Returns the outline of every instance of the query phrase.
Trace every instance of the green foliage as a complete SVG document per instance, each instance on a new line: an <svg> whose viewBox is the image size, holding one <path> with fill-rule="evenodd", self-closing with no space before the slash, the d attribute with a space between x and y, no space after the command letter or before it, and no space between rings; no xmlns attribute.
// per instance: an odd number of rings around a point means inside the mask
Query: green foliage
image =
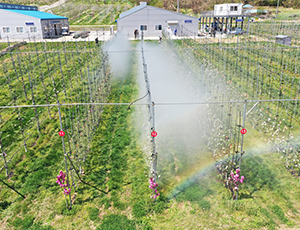
<svg viewBox="0 0 300 230"><path fill-rule="evenodd" d="M13 225L15 227L18 229L27 229L32 226L34 221L35 217L31 216L25 216L24 219L18 217L14 220Z"/></svg>
<svg viewBox="0 0 300 230"><path fill-rule="evenodd" d="M108 215L104 216L102 223L102 224L97 227L96 230L132 230L136 229L135 224L136 223L132 220L129 220L126 216L122 215L110 214L112 215Z"/></svg>
<svg viewBox="0 0 300 230"><path fill-rule="evenodd" d="M90 208L92 207L88 208L88 211L90 220L94 221L99 219L99 209L97 208Z"/></svg>
<svg viewBox="0 0 300 230"><path fill-rule="evenodd" d="M191 215L192 214L195 214L197 212L195 211L197 210L194 209L190 210Z"/></svg>
<svg viewBox="0 0 300 230"><path fill-rule="evenodd" d="M51 172L49 170L45 169L41 169L39 170L28 175L28 176L26 179L23 191L28 191L29 193L36 192L36 191L39 187L43 185L47 187L47 181L49 181L49 177L51 176Z"/></svg>
<svg viewBox="0 0 300 230"><path fill-rule="evenodd" d="M264 187L269 187L267 188L275 189L276 188L278 183L276 177L276 176L272 170L265 164L263 159L261 157L250 154L243 158L241 169L242 167L243 171L243 175L245 175L244 185L239 186L243 188L243 189L240 196L241 198L251 196L254 192L258 191Z"/></svg>
<svg viewBox="0 0 300 230"><path fill-rule="evenodd" d="M11 204L11 202L5 201L1 201L0 204L0 209L1 207L0 211L2 209L3 210L10 206Z"/></svg>
<svg viewBox="0 0 300 230"><path fill-rule="evenodd" d="M133 215L138 218L140 218L144 216L146 216L147 212L146 211L146 202L144 201L138 201L134 203L133 206Z"/></svg>
<svg viewBox="0 0 300 230"><path fill-rule="evenodd" d="M43 223L39 221L39 222L34 223L28 230L53 230L56 228L54 228L50 225L43 225Z"/></svg>
<svg viewBox="0 0 300 230"><path fill-rule="evenodd" d="M71 216L76 215L76 213L80 211L81 209L81 205L73 205L71 210L68 210L66 207L63 211L63 215Z"/></svg>
<svg viewBox="0 0 300 230"><path fill-rule="evenodd" d="M167 199L165 199L164 195L162 193L161 191L159 198L158 197L156 203L154 203L154 209L155 213L162 213L167 207Z"/></svg>
<svg viewBox="0 0 300 230"><path fill-rule="evenodd" d="M206 188L205 185L199 184L193 184L193 185L187 188L180 193L176 198L177 200L181 201L185 200L190 201L199 201L201 200L205 197L212 194L214 192L211 190Z"/></svg>
<svg viewBox="0 0 300 230"><path fill-rule="evenodd" d="M135 224L137 225L137 229L147 230L151 230L153 229L149 222L150 221L148 221L144 219L137 219L139 220L135 220Z"/></svg>
<svg viewBox="0 0 300 230"><path fill-rule="evenodd" d="M210 202L205 200L202 200L198 201L198 203L201 209L202 208L204 210L209 210L210 208Z"/></svg>
<svg viewBox="0 0 300 230"><path fill-rule="evenodd" d="M277 215L281 222L286 224L288 221L288 220L283 211L279 205L275 205L271 207L271 209L273 212L273 213Z"/></svg>

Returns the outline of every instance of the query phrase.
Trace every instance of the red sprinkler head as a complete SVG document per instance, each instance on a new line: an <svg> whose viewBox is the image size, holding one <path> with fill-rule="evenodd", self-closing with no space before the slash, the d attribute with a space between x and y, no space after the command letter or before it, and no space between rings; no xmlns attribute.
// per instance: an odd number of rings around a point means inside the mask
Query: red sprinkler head
<svg viewBox="0 0 300 230"><path fill-rule="evenodd" d="M242 129L241 132L241 134L246 134L247 132L247 130L246 129Z"/></svg>
<svg viewBox="0 0 300 230"><path fill-rule="evenodd" d="M65 132L63 131L59 131L59 134L62 138L65 134Z"/></svg>
<svg viewBox="0 0 300 230"><path fill-rule="evenodd" d="M152 137L156 137L157 136L157 132L155 131L154 130L151 134Z"/></svg>

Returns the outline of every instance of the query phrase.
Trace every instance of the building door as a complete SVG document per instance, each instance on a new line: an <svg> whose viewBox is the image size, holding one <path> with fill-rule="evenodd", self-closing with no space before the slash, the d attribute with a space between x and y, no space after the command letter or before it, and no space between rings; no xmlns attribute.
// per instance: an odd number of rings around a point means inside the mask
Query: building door
<svg viewBox="0 0 300 230"><path fill-rule="evenodd" d="M172 35L174 35L175 30L177 29L177 35L178 35L180 30L180 26L179 26L178 22L173 22L175 23L171 22L172 23L168 22L168 27L170 27Z"/></svg>
<svg viewBox="0 0 300 230"><path fill-rule="evenodd" d="M63 35L62 34L62 24L54 24L54 32L55 36Z"/></svg>
<svg viewBox="0 0 300 230"><path fill-rule="evenodd" d="M54 24L54 31L56 37L58 35L57 30L57 24Z"/></svg>

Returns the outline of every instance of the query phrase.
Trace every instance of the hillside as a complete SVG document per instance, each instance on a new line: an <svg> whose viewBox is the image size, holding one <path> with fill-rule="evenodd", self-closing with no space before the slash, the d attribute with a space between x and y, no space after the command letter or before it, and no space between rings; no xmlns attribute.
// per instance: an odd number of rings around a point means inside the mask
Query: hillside
<svg viewBox="0 0 300 230"><path fill-rule="evenodd" d="M75 4L82 10L80 11L85 11L86 5L93 12L99 10L95 8L104 7L104 8L109 5L120 5L121 7L125 5L130 8L139 5L140 1L134 0L127 1L127 2L122 1L102 0L104 1L92 0L67 0L68 9ZM228 3L228 1L222 0L210 0L206 1L202 0L188 0L186 1L180 2L180 12L183 13L196 15L203 11L213 10L215 4L219 4ZM158 0L146 0L147 4L172 11L177 11L177 0L164 0L166 1ZM236 0L232 0L231 3L237 3L250 4L257 7L277 7L277 1L273 0L246 0L240 1ZM37 1L31 0L24 0L20 1L10 0L4 0L1 2L17 4L33 5L37 6L50 5L57 1L55 0L41 0ZM297 0L281 0L279 4L280 7L298 9L300 9L300 2ZM126 12L126 9L122 10ZM63 14L65 12L59 12Z"/></svg>

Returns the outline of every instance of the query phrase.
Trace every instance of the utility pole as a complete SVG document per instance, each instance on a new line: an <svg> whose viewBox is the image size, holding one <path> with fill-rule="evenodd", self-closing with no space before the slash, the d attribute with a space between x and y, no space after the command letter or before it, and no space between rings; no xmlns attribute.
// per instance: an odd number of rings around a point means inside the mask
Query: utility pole
<svg viewBox="0 0 300 230"><path fill-rule="evenodd" d="M179 0L177 0L177 13L179 13Z"/></svg>
<svg viewBox="0 0 300 230"><path fill-rule="evenodd" d="M279 1L279 0L277 2L277 4L276 17L277 20L278 13Z"/></svg>

